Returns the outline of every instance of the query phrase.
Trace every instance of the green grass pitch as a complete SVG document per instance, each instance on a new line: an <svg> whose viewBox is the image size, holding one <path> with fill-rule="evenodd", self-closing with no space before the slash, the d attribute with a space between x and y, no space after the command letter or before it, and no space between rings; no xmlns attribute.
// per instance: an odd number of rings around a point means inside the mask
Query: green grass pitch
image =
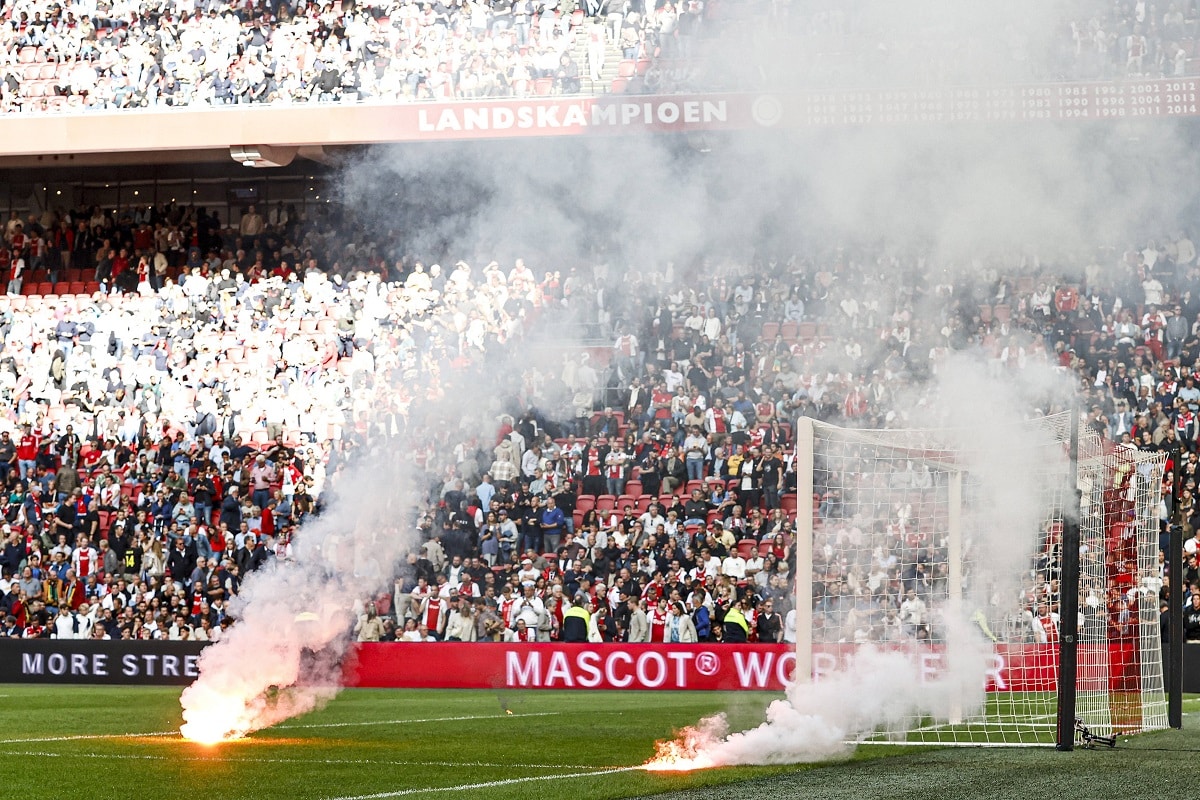
<svg viewBox="0 0 1200 800"><path fill-rule="evenodd" d="M457 791L473 798L621 798L668 793L679 800L770 796L928 798L1024 797L1056 786L1057 799L1193 793L1200 716L1185 718L1185 729L1123 739L1117 750L1058 753L1049 748L1003 749L861 746L850 761L824 765L728 768L680 774L632 770L652 755L654 742L714 711L726 711L737 728L759 724L764 707L778 695L763 693L654 693L614 692L349 690L323 710L234 742L206 748L179 739L179 689L148 688L48 687L0 685L0 797L66 800L127 795L149 800L188 797L318 799L384 797L435 797Z"/></svg>

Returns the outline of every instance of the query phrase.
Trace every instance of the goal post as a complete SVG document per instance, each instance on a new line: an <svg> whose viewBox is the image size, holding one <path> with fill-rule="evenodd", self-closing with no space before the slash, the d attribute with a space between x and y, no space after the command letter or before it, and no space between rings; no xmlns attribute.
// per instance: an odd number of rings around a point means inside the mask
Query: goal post
<svg viewBox="0 0 1200 800"><path fill-rule="evenodd" d="M814 510L814 456L815 452L814 421L807 417L801 417L795 426L796 451L794 460L797 479L797 511L794 550L797 565L811 565L808 569L798 566L795 577L796 607L796 664L794 672L794 681L806 684L812 680L813 660L813 572L811 566L813 562Z"/></svg>
<svg viewBox="0 0 1200 800"><path fill-rule="evenodd" d="M1062 550L1060 576L1060 634L1056 731L1055 747L1061 751L1070 751L1074 749L1076 735L1079 615L1080 563L1080 508L1078 463L1079 445L1079 416L1076 408L1070 414L1065 495L1066 502L1062 509Z"/></svg>
<svg viewBox="0 0 1200 800"><path fill-rule="evenodd" d="M796 560L796 682L818 681L829 671L848 669L866 651L904 652L922 663L917 680L930 680L930 702L876 730L855 732L859 738L914 743L993 745L1073 744L1077 716L1098 736L1166 727L1166 711L1158 621L1158 590L1162 584L1158 556L1157 508L1165 455L1116 446L1079 427L1070 414L1055 414L981 436L969 430L849 430L804 417L797 421L795 461L798 497L794 549ZM1076 623L1069 623L1071 599L1077 604ZM1078 588L1070 587L1072 569L1078 570ZM1076 664L1063 650L1074 645Z"/></svg>

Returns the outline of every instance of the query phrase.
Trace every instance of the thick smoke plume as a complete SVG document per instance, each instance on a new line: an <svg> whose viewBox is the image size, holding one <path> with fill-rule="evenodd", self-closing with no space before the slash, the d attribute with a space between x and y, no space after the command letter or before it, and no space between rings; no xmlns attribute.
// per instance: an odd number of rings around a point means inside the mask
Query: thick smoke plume
<svg viewBox="0 0 1200 800"><path fill-rule="evenodd" d="M912 654L864 647L839 671L813 684L792 684L787 693L787 699L774 701L767 709L765 722L752 729L730 733L725 714L718 714L680 732L675 740L659 744L655 759L647 767L654 770L671 771L754 764L810 763L849 755L857 738L884 729L903 730L907 722L925 715L944 720L949 719L963 686L955 681L953 675L929 680ZM983 695L981 685L972 695Z"/></svg>
<svg viewBox="0 0 1200 800"><path fill-rule="evenodd" d="M882 254L871 270L879 284L847 291L901 295L910 272L938 267L958 289L981 296L995 290L995 275L1039 265L1075 276L1094 263L1100 277L1116 275L1117 256L1128 243L1166 234L1196 215L1184 202L1200 182L1187 128L1164 120L1153 128L1130 124L961 125L863 128L656 138L593 138L374 148L341 174L341 200L361 215L367 229L404 242L405 253L430 263L528 260L536 274L587 264L617 276L669 275L699 291L717 273L750 265L764 269L792 260L805 269L836 266L845 251ZM404 477L398 469L367 461L337 486L326 515L304 531L298 543L312 554L248 579L234 613L242 618L225 642L205 651L199 680L182 697L189 726L205 723L209 737L248 732L318 705L339 682L337 662L346 649L353 601L388 582L390 565L416 542L407 531L386 528L402 518ZM711 42L738 90L741 80L803 88L827 83L862 86L883 75L894 85L1069 78L1055 44L1074 4L937 1L905 4L870 2L829 9L830 30L868 48L853 72L833 76L762 36ZM766 728L728 737L709 725L701 733L706 757L732 763L751 751L778 761L835 754L841 741L918 708L934 714L938 700L887 653L860 656L854 669L792 692L791 705L774 707ZM936 408L910 400L895 407L897 423L974 428L976 452L1031 400L980 367L957 364L943 371ZM486 365L489 378L421 423L482 434L513 379L541 360L550 372L579 334L565 334L556 352L526 350ZM1023 509L1026 487L1006 480L1022 469L997 457L979 462L984 477L1000 476L991 508L1000 513ZM920 37L938 19L962 52L946 53ZM944 308L928 304L913 326L942 326ZM961 659L969 676L953 678L963 685L982 683L978 662L969 653ZM1009 520L1008 530L1033 530L1023 520ZM1000 564L1018 549L995 548ZM986 536L972 544L983 551L994 548ZM932 66L923 53L949 56ZM370 577L354 582L361 563ZM898 684L910 693L881 691Z"/></svg>
<svg viewBox="0 0 1200 800"><path fill-rule="evenodd" d="M772 703L761 726L732 734L723 715L714 716L680 732L674 740L660 743L649 770L681 770L743 764L806 763L849 755L856 741L871 736L901 735L919 724L958 723L980 712L986 700L985 688L989 670L993 668L991 643L971 619L975 613L1009 601L1018 595L1023 567L1027 571L1041 524L1062 498L1045 488L1063 484L1066 453L1050 428L1024 424L1016 409L1032 407L1032 400L1069 396L1063 379L1052 371L1032 371L1020 381L999 381L969 354L951 360L933 385L924 387L925 405L904 414L945 425L927 441L955 452L971 486L964 510L965 584L960 608L941 608L946 634L940 659L935 669L921 659L924 647L862 645L833 672L788 686L786 699Z"/></svg>
<svg viewBox="0 0 1200 800"><path fill-rule="evenodd" d="M413 505L401 460L376 448L338 476L327 490L327 513L310 520L296 538L293 558L272 560L266 568L248 576L229 612L238 620L218 643L203 650L199 665L200 677L182 693L184 737L208 743L240 736L319 707L335 695L342 682L342 660L351 640L355 604L389 586L396 561L414 546L415 533L405 534L397 523Z"/></svg>

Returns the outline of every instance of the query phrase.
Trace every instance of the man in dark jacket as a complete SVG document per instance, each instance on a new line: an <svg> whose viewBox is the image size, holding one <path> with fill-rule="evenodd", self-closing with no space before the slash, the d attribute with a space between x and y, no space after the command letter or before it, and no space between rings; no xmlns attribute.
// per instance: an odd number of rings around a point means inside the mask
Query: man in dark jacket
<svg viewBox="0 0 1200 800"><path fill-rule="evenodd" d="M568 643L586 643L588 639L590 615L587 609L588 596L580 591L575 597L570 608L563 615L561 631L561 641Z"/></svg>
<svg viewBox="0 0 1200 800"><path fill-rule="evenodd" d="M240 528L242 520L242 515L239 497L239 490L237 486L230 487L228 493L222 502L220 513L220 522L225 524L230 531L236 531Z"/></svg>

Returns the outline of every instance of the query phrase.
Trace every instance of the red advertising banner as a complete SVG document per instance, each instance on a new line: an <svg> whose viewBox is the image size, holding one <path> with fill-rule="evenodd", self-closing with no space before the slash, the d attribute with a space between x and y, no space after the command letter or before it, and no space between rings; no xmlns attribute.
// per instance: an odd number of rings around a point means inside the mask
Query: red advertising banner
<svg viewBox="0 0 1200 800"><path fill-rule="evenodd" d="M347 685L358 687L564 689L721 690L754 689L781 690L794 668L795 656L793 649L777 645L704 646L690 645L626 645L467 643L384 643L357 645L357 657L347 664L345 676Z"/></svg>
<svg viewBox="0 0 1200 800"><path fill-rule="evenodd" d="M628 689L647 690L784 690L795 666L795 651L788 645L631 645L459 643L360 643L344 668L346 685L373 688ZM1054 691L1057 681L1057 655L1054 645L998 645L985 678L988 692ZM1137 651L1131 644L1107 645L1108 655L1086 646L1080 648L1081 690L1138 688ZM857 648L853 645L822 645L813 653L813 674L815 681L842 668ZM914 647L909 650L924 678L933 679L942 671L944 654L935 647Z"/></svg>

